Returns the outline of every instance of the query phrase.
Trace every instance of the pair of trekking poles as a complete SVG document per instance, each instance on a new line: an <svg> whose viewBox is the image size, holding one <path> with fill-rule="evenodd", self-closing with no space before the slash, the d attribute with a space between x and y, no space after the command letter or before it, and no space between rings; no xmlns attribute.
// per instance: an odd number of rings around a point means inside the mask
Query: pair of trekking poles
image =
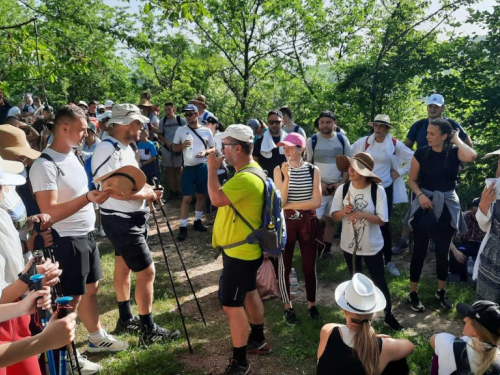
<svg viewBox="0 0 500 375"><path fill-rule="evenodd" d="M180 302L175 286L166 251L161 234L160 229L153 204L151 202L151 210L156 227L160 244L163 254L167 270L174 294L181 318L183 327L188 345L190 353L194 353L193 352L185 322L185 319L182 312L182 308ZM183 269L195 300L203 322L205 326L207 325L200 305L195 292L180 251L162 203L160 200L159 205L165 220L181 263ZM155 186L155 190L164 190L160 187L158 179L155 176L152 180Z"/></svg>
<svg viewBox="0 0 500 375"><path fill-rule="evenodd" d="M57 368L53 349L44 353L45 363L45 373L49 375L68 375L68 357L69 359L70 374L75 375L74 369L76 366L78 375L82 375L81 370L77 356L76 347L73 340L71 344L73 355L69 354L68 345L59 349L59 362ZM63 296L61 284L59 283L51 288L52 307L53 311L57 311L58 320L64 318L72 308L70 304L74 297ZM34 224L38 234L35 240L35 248L40 250L33 251L36 265L41 265L44 259L49 259L54 263L56 262L52 247L46 247L43 239L40 234L39 224ZM46 327L53 314L49 311L38 308L38 314L40 319L42 331ZM37 291L43 289L43 280L46 276L42 274L35 274L29 278L33 282L32 289ZM73 363L74 359L75 365Z"/></svg>

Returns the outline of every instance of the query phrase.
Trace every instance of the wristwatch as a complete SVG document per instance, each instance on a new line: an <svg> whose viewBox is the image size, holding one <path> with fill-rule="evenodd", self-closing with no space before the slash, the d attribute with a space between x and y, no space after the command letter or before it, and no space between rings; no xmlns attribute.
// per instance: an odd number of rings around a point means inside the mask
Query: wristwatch
<svg viewBox="0 0 500 375"><path fill-rule="evenodd" d="M18 278L30 288L33 283L34 282L30 280L30 275L29 277L28 273L24 273L24 275L22 272L18 274Z"/></svg>

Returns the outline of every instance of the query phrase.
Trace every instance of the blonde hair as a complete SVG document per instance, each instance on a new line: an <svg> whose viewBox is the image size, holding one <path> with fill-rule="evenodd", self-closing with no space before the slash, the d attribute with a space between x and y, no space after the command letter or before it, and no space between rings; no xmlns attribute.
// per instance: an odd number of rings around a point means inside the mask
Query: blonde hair
<svg viewBox="0 0 500 375"><path fill-rule="evenodd" d="M500 335L492 333L483 326L475 319L471 318L471 324L477 334L477 339L475 336L472 341L473 342L472 346L477 352L482 354L482 358L480 362L480 365L477 371L474 375L482 375L486 373L490 367L496 360L498 354L497 345L500 345Z"/></svg>
<svg viewBox="0 0 500 375"><path fill-rule="evenodd" d="M350 322L349 329L355 333L353 342L356 353L364 368L366 375L380 375L379 366L380 350L376 333L371 325L371 320L375 314L357 314L345 311L345 314L350 317Z"/></svg>

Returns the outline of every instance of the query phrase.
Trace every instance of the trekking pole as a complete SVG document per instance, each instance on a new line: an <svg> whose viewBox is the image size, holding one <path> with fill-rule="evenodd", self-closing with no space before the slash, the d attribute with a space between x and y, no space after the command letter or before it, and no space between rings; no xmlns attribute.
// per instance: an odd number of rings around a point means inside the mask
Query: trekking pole
<svg viewBox="0 0 500 375"><path fill-rule="evenodd" d="M159 204L160 207L168 228L174 244L182 266L189 284L196 303L201 316L203 322L205 326L207 325L200 305L190 278L187 270L177 243L169 222L168 218L165 211L162 203L160 199ZM158 179L155 176L152 180L155 185L156 189L161 190Z"/></svg>
<svg viewBox="0 0 500 375"><path fill-rule="evenodd" d="M61 297L56 300L58 318L61 319L67 316L68 312L72 307L68 304L73 300L73 297ZM59 365L59 375L67 375L68 365L68 345L64 345L60 350Z"/></svg>
<svg viewBox="0 0 500 375"><path fill-rule="evenodd" d="M44 353L46 372L51 375L57 375L54 357L52 350L49 350ZM43 280L46 276L42 274L37 274L30 277L30 279L33 283L32 290L38 291L44 289L42 284ZM42 326L42 330L44 330L49 320L51 315L49 311L38 308L38 313Z"/></svg>
<svg viewBox="0 0 500 375"><path fill-rule="evenodd" d="M160 244L163 254L168 273L172 287L181 318L182 323L183 327L186 337L190 353L193 353L193 350L190 341L188 332L186 327L185 320L183 315L181 306L176 290L174 282L168 261L166 252L161 235L160 230L156 216L156 215L152 201L149 201L150 208L153 215L153 217L156 227Z"/></svg>
<svg viewBox="0 0 500 375"><path fill-rule="evenodd" d="M353 274L355 274L357 270L356 263L356 256L357 252L359 249L359 234L357 229L356 228L356 224L353 222L351 222L353 227L354 235L354 240L355 244L352 256L353 270ZM348 195L348 201L349 205L351 205L350 192Z"/></svg>

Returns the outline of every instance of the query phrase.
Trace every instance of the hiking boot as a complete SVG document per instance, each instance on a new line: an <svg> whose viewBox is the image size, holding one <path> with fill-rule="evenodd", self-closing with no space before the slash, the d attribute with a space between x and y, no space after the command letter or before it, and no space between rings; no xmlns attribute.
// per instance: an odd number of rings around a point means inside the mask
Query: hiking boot
<svg viewBox="0 0 500 375"><path fill-rule="evenodd" d="M202 224L201 219L197 219L199 220L195 220L193 224L193 228L195 231L206 232L208 229Z"/></svg>
<svg viewBox="0 0 500 375"><path fill-rule="evenodd" d="M145 346L159 342L176 339L180 336L180 332L177 330L170 330L160 327L155 323L149 330L145 327L140 330L139 340L140 344L147 345Z"/></svg>
<svg viewBox="0 0 500 375"><path fill-rule="evenodd" d="M408 296L409 302L411 303L411 307L414 311L418 312L422 312L426 309L425 308L420 301L418 294L418 292L410 292Z"/></svg>
<svg viewBox="0 0 500 375"><path fill-rule="evenodd" d="M253 372L250 367L250 364L247 364L247 366L240 366L239 364L235 359L231 359L229 364L224 373L224 375L251 375Z"/></svg>
<svg viewBox="0 0 500 375"><path fill-rule="evenodd" d="M266 339L261 342L254 341L249 339L247 345L247 353L250 354L266 355L271 354L272 350L267 340L268 339Z"/></svg>
<svg viewBox="0 0 500 375"><path fill-rule="evenodd" d="M320 314L316 306L312 306L309 310L308 308L308 314L311 319L315 320L319 320L320 316Z"/></svg>
<svg viewBox="0 0 500 375"><path fill-rule="evenodd" d="M177 239L179 241L184 241L186 239L187 235L187 227L180 227L179 229L179 233Z"/></svg>
<svg viewBox="0 0 500 375"><path fill-rule="evenodd" d="M388 262L386 266L388 271L394 276L400 276L400 273L393 262Z"/></svg>
<svg viewBox="0 0 500 375"><path fill-rule="evenodd" d="M299 320L297 318L294 310L292 309L294 308L291 308L284 311L284 316L286 321L288 325L295 325L299 324Z"/></svg>
<svg viewBox="0 0 500 375"><path fill-rule="evenodd" d="M140 331L140 321L138 317L139 316L131 316L133 317L125 322L124 322L119 319L117 321L114 333L118 334L123 333L139 333Z"/></svg>
<svg viewBox="0 0 500 375"><path fill-rule="evenodd" d="M86 351L93 353L100 352L116 352L124 350L128 348L128 343L123 341L118 340L111 335L106 332L104 334L104 339L97 341L91 341L89 337L89 343Z"/></svg>
<svg viewBox="0 0 500 375"><path fill-rule="evenodd" d="M447 309L449 309L453 308L454 304L448 297L445 289L441 289L436 292L435 296L440 302L441 306Z"/></svg>
<svg viewBox="0 0 500 375"><path fill-rule="evenodd" d="M76 360L74 354L68 354L73 356L72 361L72 365L73 373L77 374L81 373L83 375L91 375L96 374L104 368L100 364L89 361L86 356L82 355L77 351L76 354ZM78 370L78 366L79 368L81 370Z"/></svg>
<svg viewBox="0 0 500 375"><path fill-rule="evenodd" d="M392 329L396 331L401 331L404 329L400 324L392 313L390 313L385 315L384 324Z"/></svg>
<svg viewBox="0 0 500 375"><path fill-rule="evenodd" d="M403 252L404 250L408 248L409 240L404 238L401 238L396 246L394 246L391 250L393 254L399 254Z"/></svg>

